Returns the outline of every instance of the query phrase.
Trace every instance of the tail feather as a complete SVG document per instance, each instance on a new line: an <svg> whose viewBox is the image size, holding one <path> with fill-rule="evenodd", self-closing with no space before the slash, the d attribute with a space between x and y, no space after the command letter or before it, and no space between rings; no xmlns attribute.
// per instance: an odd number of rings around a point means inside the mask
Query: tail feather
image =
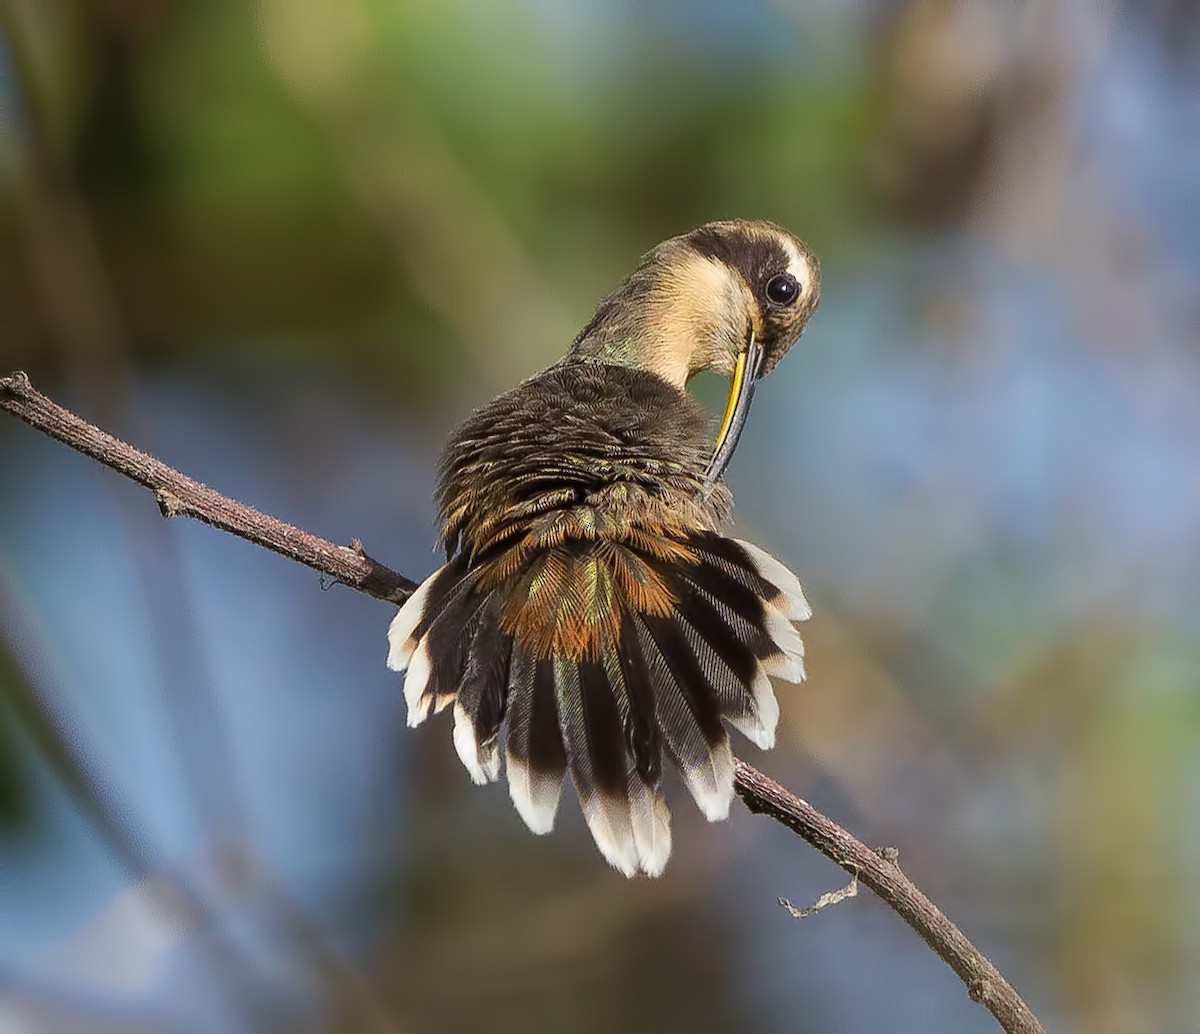
<svg viewBox="0 0 1200 1034"><path fill-rule="evenodd" d="M641 620L648 631L673 683L678 689L694 723L708 745L712 747L721 741L726 735L721 719L719 703L710 690L704 672L688 642L681 623L677 617L671 616L663 618L643 615Z"/></svg>
<svg viewBox="0 0 1200 1034"><path fill-rule="evenodd" d="M804 665L805 647L799 633L783 613L772 606L767 608L764 626L768 634L777 648L776 652L762 659L762 668L769 674L795 684L804 680L806 675Z"/></svg>
<svg viewBox="0 0 1200 1034"><path fill-rule="evenodd" d="M566 763L566 756L559 728L558 708L555 698L554 664L552 659L536 660L514 642L509 680L508 715L506 723L505 764L511 799L520 815L532 832L539 835L549 833L554 825Z"/></svg>
<svg viewBox="0 0 1200 1034"><path fill-rule="evenodd" d="M464 589L463 576L467 569L466 560L457 558L444 565L427 578L404 603L390 624L388 632L389 650L387 663L391 670L402 672L407 668L418 645L432 623L442 611L451 593Z"/></svg>
<svg viewBox="0 0 1200 1034"><path fill-rule="evenodd" d="M770 679L803 680L803 644L793 624L812 613L798 581L779 561L752 544L705 532L671 540L637 528L620 540L577 538L579 524L559 521L531 545L528 537L484 562L456 558L435 572L402 607L389 628L389 667L406 671L405 692L411 725L454 701L454 747L474 783L494 782L500 775L501 733L510 797L532 832L548 833L554 825L564 775L569 771L591 833L608 862L625 874L661 872L671 851L670 821L661 786L663 752L678 767L693 798L710 821L727 817L734 794L734 765L727 725L765 749L773 745L780 711Z"/></svg>
<svg viewBox="0 0 1200 1034"><path fill-rule="evenodd" d="M660 789L650 787L635 774L630 775L629 789L630 813L634 839L641 871L652 877L661 875L671 852L670 814Z"/></svg>
<svg viewBox="0 0 1200 1034"><path fill-rule="evenodd" d="M711 547L715 538L723 547L723 555L704 554L713 560L678 572L674 585L685 580L690 586L682 590L693 618L701 626L715 629L709 640L749 689L754 684L755 670L742 647L748 647L765 672L796 684L804 679L804 645L792 622L812 615L795 576L776 560L757 547L713 536L707 544ZM759 573L762 568L788 585L783 590ZM745 565L735 565L732 558L742 556ZM742 654L736 665L731 655ZM751 548L759 555L757 560L748 552Z"/></svg>
<svg viewBox="0 0 1200 1034"><path fill-rule="evenodd" d="M657 790L661 782L662 760L662 735L657 714L656 691L644 658L634 619L627 608L623 608L621 619L621 649L608 653L606 660L617 670L610 675L611 679L622 686L627 704L627 737L637 776L648 787Z"/></svg>
<svg viewBox="0 0 1200 1034"><path fill-rule="evenodd" d="M672 586L678 590L684 582L687 588L705 598L720 602L729 614L753 628L760 626L768 604L764 601L763 585L752 582L746 570L737 571L723 559L701 552L698 556L700 562L694 565L674 567L668 574Z"/></svg>
<svg viewBox="0 0 1200 1034"><path fill-rule="evenodd" d="M647 671L656 688L657 714L666 745L696 804L709 821L720 821L728 816L734 793L732 752L726 732L718 718L711 717L715 707L708 707L703 695L699 696L701 713L707 717L702 725L688 694L687 686L698 687L699 681L686 682L689 675L695 681L697 669L687 667L687 644L677 655L683 661L672 667L643 616L638 623L639 639ZM686 672L682 684L676 673L679 669Z"/></svg>
<svg viewBox="0 0 1200 1034"><path fill-rule="evenodd" d="M500 766L499 735L507 704L512 638L501 630L498 619L499 603L490 595L479 612L476 630L470 642L467 661L455 704L454 744L474 783L482 784L498 780Z"/></svg>
<svg viewBox="0 0 1200 1034"><path fill-rule="evenodd" d="M766 598L791 621L805 621L812 617L812 609L795 574L778 560L756 545L743 540L726 540L743 550L757 574L776 590L775 594Z"/></svg>
<svg viewBox="0 0 1200 1034"><path fill-rule="evenodd" d="M405 697L408 708L408 723L412 728L422 723L432 711L439 711L453 701L467 663L467 654L482 613L482 603L470 590L472 580L468 574L444 595L440 612L430 621L423 614L414 635L424 631L413 654L405 684Z"/></svg>
<svg viewBox="0 0 1200 1034"><path fill-rule="evenodd" d="M556 657L556 691L561 704L559 717L569 758L578 757L578 765L572 760L572 774L580 776L587 786L607 795L625 795L628 763L625 739L625 721L621 713L624 696L618 696L609 680L602 661L583 659L576 661Z"/></svg>
<svg viewBox="0 0 1200 1034"><path fill-rule="evenodd" d="M474 639L480 627L486 602L470 591L468 587L449 604L431 625L423 642L427 643L430 654L439 659L425 693L436 714L455 700L465 676Z"/></svg>
<svg viewBox="0 0 1200 1034"><path fill-rule="evenodd" d="M608 862L627 876L633 875L642 865L634 828L629 791L629 768L618 701L601 661L556 657L554 661L556 694L563 703L559 716L569 769L586 820L595 842Z"/></svg>
<svg viewBox="0 0 1200 1034"><path fill-rule="evenodd" d="M677 608L745 683L752 677L759 658L771 656L776 650L764 627L767 607L760 599L753 599L757 611L747 618L733 608L726 598L701 587L694 578L694 568L683 574L678 574L671 580L678 596Z"/></svg>
<svg viewBox="0 0 1200 1034"><path fill-rule="evenodd" d="M764 714L756 692L757 676L751 685L747 686L706 640L685 620L678 621L720 709L722 717L732 726L761 748L768 749L773 746L778 707L774 702L774 694L767 679L767 691L771 700Z"/></svg>

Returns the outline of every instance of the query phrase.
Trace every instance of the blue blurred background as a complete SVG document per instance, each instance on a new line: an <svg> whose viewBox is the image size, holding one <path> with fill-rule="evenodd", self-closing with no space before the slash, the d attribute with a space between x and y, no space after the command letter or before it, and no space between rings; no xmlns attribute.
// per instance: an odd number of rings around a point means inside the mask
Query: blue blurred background
<svg viewBox="0 0 1200 1034"><path fill-rule="evenodd" d="M601 296L657 241L715 217L770 217L809 239L824 263L823 306L800 344L763 388L730 475L742 530L800 571L815 605L807 685L783 688L780 746L744 754L872 843L896 845L904 868L1004 970L1052 1029L1103 1032L1200 1030L1200 122L1200 7L1186 0L1102 4L974 2L561 4L556 2L8 0L0 8L0 372L25 367L42 390L217 488L341 542L360 536L373 554L416 579L434 568L433 466L443 435L475 405L558 357ZM797 924L774 899L806 903L844 882L841 872L787 832L741 811L711 827L676 793L674 857L663 880L628 883L599 859L572 800L552 838L529 837L499 787L471 788L442 721L408 732L396 678L382 666L389 608L197 523L163 521L143 491L9 419L0 419L0 1031L781 1030L992 1031L993 1023L922 943L869 894ZM710 379L696 390L717 407L724 385Z"/></svg>

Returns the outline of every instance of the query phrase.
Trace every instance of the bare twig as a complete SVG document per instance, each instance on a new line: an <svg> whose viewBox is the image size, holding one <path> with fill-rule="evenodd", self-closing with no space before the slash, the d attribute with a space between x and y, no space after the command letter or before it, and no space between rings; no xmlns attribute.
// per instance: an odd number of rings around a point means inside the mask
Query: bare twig
<svg viewBox="0 0 1200 1034"><path fill-rule="evenodd" d="M110 435L38 393L23 372L0 378L0 409L153 491L164 516L189 516L291 558L360 591L391 602L401 602L415 589L415 583L368 557L359 544L341 547L233 500ZM852 895L859 879L897 913L962 980L971 999L985 1006L1009 1034L1044 1034L1044 1029L1025 1002L993 965L899 869L894 848L872 849L804 800L743 761L736 760L736 790L749 810L783 824L854 877L850 886L822 899L825 905Z"/></svg>
<svg viewBox="0 0 1200 1034"><path fill-rule="evenodd" d="M799 908L786 898L780 897L777 902L795 919L802 919L807 918L828 907L848 899L856 897L858 893L858 876L856 871L848 884L836 890L821 895L811 906Z"/></svg>
<svg viewBox="0 0 1200 1034"><path fill-rule="evenodd" d="M152 491L164 517L189 516L299 562L350 587L380 599L400 603L409 596L417 584L368 557L360 542L340 546L229 498L91 424L35 390L23 371L0 379L0 407L39 430Z"/></svg>

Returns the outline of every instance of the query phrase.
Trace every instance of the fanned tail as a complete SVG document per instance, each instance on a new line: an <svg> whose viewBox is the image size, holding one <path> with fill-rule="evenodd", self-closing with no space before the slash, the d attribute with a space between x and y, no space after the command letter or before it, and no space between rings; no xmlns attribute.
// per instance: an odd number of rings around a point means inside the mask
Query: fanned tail
<svg viewBox="0 0 1200 1034"><path fill-rule="evenodd" d="M512 547L484 565L455 558L429 577L399 611L389 628L389 667L406 672L405 693L410 726L454 702L454 746L474 783L498 780L503 728L505 767L513 805L532 831L543 835L553 828L564 775L569 771L590 830L606 861L625 874L660 874L671 852L670 823L661 785L664 753L678 769L699 808L711 822L727 817L734 794L734 768L727 724L764 749L773 746L779 713L770 676L797 683L804 678L803 645L793 624L812 615L797 578L775 558L749 543L706 532L668 538L639 530L622 540L540 537L532 549Z"/></svg>

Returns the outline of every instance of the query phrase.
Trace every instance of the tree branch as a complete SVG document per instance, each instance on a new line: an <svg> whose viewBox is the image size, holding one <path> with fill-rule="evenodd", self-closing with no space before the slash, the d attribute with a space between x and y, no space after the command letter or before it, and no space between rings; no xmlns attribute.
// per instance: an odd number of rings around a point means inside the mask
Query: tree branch
<svg viewBox="0 0 1200 1034"><path fill-rule="evenodd" d="M735 783L738 794L751 812L768 816L787 827L864 884L897 913L962 980L971 999L985 1006L1008 1033L1032 1034L1045 1031L1028 1006L987 957L907 878L898 866L896 848L872 849L799 796L738 758L735 762Z"/></svg>
<svg viewBox="0 0 1200 1034"><path fill-rule="evenodd" d="M0 407L47 435L88 456L152 491L164 517L188 516L293 559L352 588L395 604L404 601L417 584L370 558L358 542L342 547L235 501L94 426L35 390L24 372L0 378ZM783 824L870 889L892 908L962 980L971 999L985 1006L1008 1034L1044 1034L1044 1029L1018 993L973 943L899 870L894 849L873 850L801 798L740 759L735 766L736 790L748 809Z"/></svg>
<svg viewBox="0 0 1200 1034"><path fill-rule="evenodd" d="M369 557L357 540L348 546L340 546L229 498L86 421L35 390L25 372L18 372L0 379L0 407L36 429L112 469L153 492L163 517L188 516L281 554L366 594L394 603L404 602L417 584Z"/></svg>

